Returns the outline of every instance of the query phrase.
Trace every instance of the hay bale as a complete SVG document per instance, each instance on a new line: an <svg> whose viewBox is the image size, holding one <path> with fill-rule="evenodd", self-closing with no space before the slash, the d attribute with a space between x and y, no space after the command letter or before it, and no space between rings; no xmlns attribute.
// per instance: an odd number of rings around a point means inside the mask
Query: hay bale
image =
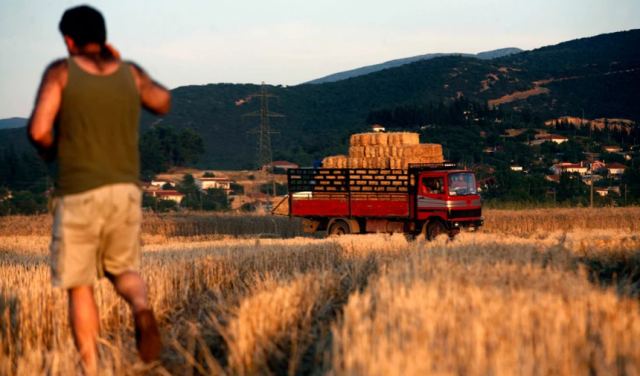
<svg viewBox="0 0 640 376"><path fill-rule="evenodd" d="M374 133L372 136L373 141L374 139L374 145L387 145L388 141L388 134L386 133L381 133L377 132L379 133Z"/></svg>
<svg viewBox="0 0 640 376"><path fill-rule="evenodd" d="M365 146L364 149L364 157L367 158L371 158L376 156L377 151L375 147L373 146Z"/></svg>
<svg viewBox="0 0 640 376"><path fill-rule="evenodd" d="M350 137L350 145L353 147L358 146L362 146L361 134L352 134Z"/></svg>
<svg viewBox="0 0 640 376"><path fill-rule="evenodd" d="M348 159L346 156L342 155L337 155L335 156L329 156L324 158L322 162L323 167L326 168L347 168L348 166Z"/></svg>
<svg viewBox="0 0 640 376"><path fill-rule="evenodd" d="M363 146L367 146L372 145L371 134L369 133L363 133L359 135L360 139L360 145Z"/></svg>
<svg viewBox="0 0 640 376"><path fill-rule="evenodd" d="M388 133L388 144L394 146L419 144L419 134L411 132L394 132L392 133Z"/></svg>
<svg viewBox="0 0 640 376"><path fill-rule="evenodd" d="M335 168L334 159L332 156L328 156L328 157L323 158L322 162L322 166L325 168Z"/></svg>
<svg viewBox="0 0 640 376"><path fill-rule="evenodd" d="M418 133L406 132L401 132L400 135L401 145L414 145L419 144L419 135Z"/></svg>
<svg viewBox="0 0 640 376"><path fill-rule="evenodd" d="M390 164L390 162L389 158L385 157L381 157L377 158L377 168L384 169L385 169L389 168Z"/></svg>
<svg viewBox="0 0 640 376"><path fill-rule="evenodd" d="M426 158L437 157L442 156L442 146L438 144L419 144L415 145L403 145L403 156L410 158Z"/></svg>
<svg viewBox="0 0 640 376"><path fill-rule="evenodd" d="M349 157L354 158L363 158L365 155L365 147L363 146L350 146L349 149Z"/></svg>

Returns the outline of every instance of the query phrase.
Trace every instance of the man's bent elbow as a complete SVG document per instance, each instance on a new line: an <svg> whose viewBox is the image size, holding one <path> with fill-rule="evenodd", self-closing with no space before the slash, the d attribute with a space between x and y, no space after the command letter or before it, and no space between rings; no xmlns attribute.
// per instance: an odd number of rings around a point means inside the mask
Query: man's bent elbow
<svg viewBox="0 0 640 376"><path fill-rule="evenodd" d="M29 123L27 134L28 138L31 142L33 144L37 146L50 146L50 134L46 131L33 126Z"/></svg>
<svg viewBox="0 0 640 376"><path fill-rule="evenodd" d="M165 115L170 111L171 107L171 94L167 91L164 98L163 99L161 108L159 112L160 115Z"/></svg>
<svg viewBox="0 0 640 376"><path fill-rule="evenodd" d="M169 91L165 91L157 94L155 99L148 101L145 107L156 115L166 115L170 111L171 107L171 95Z"/></svg>

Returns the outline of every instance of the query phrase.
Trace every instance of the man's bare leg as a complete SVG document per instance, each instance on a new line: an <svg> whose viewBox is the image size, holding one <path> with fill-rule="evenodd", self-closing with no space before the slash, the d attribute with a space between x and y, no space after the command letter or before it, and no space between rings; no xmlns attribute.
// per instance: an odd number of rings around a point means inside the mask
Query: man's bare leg
<svg viewBox="0 0 640 376"><path fill-rule="evenodd" d="M158 359L162 348L162 343L153 312L151 310L147 298L147 291L145 282L137 272L132 271L128 271L118 275L108 275L109 280L111 281L116 291L131 307L133 313L136 332L136 341L139 353L143 361L150 362Z"/></svg>
<svg viewBox="0 0 640 376"><path fill-rule="evenodd" d="M69 301L69 317L75 343L82 359L84 371L86 375L96 375L97 371L97 337L99 330L99 323L98 310L94 299L93 286L80 286L68 289Z"/></svg>
<svg viewBox="0 0 640 376"><path fill-rule="evenodd" d="M116 276L114 275L107 275L113 285L116 291L131 307L134 314L150 308L147 299L147 291L145 282L137 272L133 271L127 271Z"/></svg>

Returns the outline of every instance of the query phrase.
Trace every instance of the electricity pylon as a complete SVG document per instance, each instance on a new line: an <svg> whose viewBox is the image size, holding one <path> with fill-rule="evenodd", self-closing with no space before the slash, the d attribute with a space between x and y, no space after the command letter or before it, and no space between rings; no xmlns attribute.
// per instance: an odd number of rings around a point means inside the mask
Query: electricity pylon
<svg viewBox="0 0 640 376"><path fill-rule="evenodd" d="M257 158L258 167L266 169L272 162L271 134L278 133L271 130L269 119L272 118L281 118L285 115L269 111L269 103L268 99L277 96L267 93L265 83L262 82L260 93L252 94L248 98L260 97L260 110L258 111L248 113L243 115L249 117L260 117L260 124L257 130L252 133L258 133Z"/></svg>

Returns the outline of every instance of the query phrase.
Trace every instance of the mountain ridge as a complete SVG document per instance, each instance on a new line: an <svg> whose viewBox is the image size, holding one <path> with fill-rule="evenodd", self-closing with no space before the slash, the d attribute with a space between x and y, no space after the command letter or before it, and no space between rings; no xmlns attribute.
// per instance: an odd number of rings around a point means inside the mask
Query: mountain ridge
<svg viewBox="0 0 640 376"><path fill-rule="evenodd" d="M26 126L26 121L27 123L28 119L19 117L12 117L10 118L0 119L0 130L5 129L20 128Z"/></svg>
<svg viewBox="0 0 640 376"><path fill-rule="evenodd" d="M304 84L317 84L334 82L373 73L381 70L393 68L420 61L429 60L435 58L447 56L456 56L473 57L484 60L498 58L525 51L516 47L509 47L481 52L476 54L466 53L432 53L403 58L395 59L384 62L347 70L327 75L320 78L305 82Z"/></svg>

